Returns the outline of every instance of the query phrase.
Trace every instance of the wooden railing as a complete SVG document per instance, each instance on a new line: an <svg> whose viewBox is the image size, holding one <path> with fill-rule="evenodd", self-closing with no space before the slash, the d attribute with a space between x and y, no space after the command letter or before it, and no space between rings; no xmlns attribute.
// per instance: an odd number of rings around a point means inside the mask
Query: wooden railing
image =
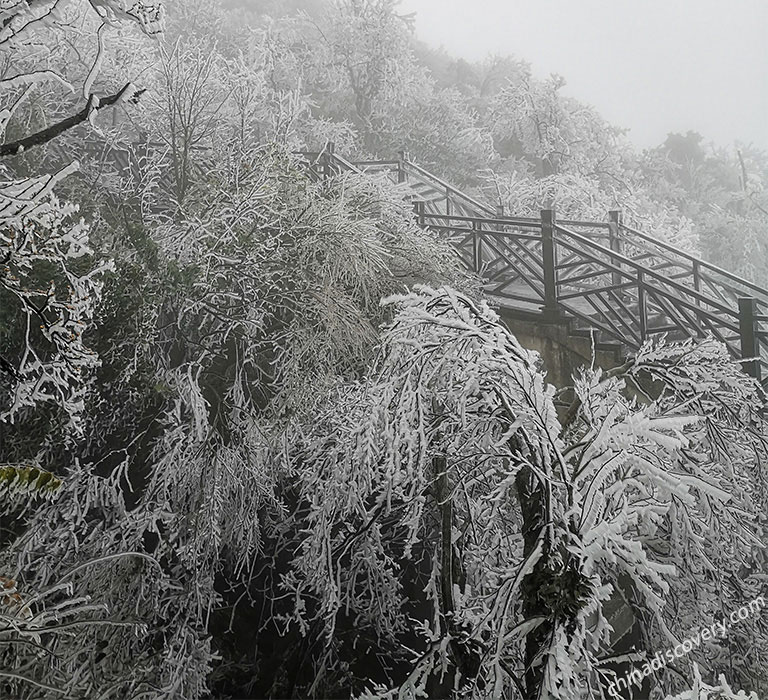
<svg viewBox="0 0 768 700"><path fill-rule="evenodd" d="M311 170L319 177L342 172L383 172L400 182L409 184L417 223L441 234L453 244L465 265L483 279L488 296L504 307L541 314L546 321L566 318L596 332L599 340L614 340L636 351L647 339L664 334L674 340L712 336L726 345L751 376L768 379L768 291L721 268L622 223L620 212L610 212L607 223L557 219L554 210L543 210L539 219L501 215L414 163L402 152L397 161L364 161L352 163L338 156L331 147L307 156Z"/></svg>

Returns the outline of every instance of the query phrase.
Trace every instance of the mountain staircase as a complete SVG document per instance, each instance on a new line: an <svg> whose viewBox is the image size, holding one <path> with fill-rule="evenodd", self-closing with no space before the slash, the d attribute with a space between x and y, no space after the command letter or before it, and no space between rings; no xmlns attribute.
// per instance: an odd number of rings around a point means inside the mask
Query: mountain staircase
<svg viewBox="0 0 768 700"><path fill-rule="evenodd" d="M670 340L712 337L724 343L749 375L768 385L768 290L624 223L620 211L611 211L607 222L559 220L553 210L542 210L540 218L510 217L459 190L414 162L404 152L395 160L350 162L337 154L330 143L322 151L303 154L314 177L323 178L347 172L385 175L407 187L417 223L450 240L466 267L481 277L489 300L508 314L549 323L567 323L571 335L590 338L598 349L615 350L623 355L638 350L647 339L665 334Z"/></svg>

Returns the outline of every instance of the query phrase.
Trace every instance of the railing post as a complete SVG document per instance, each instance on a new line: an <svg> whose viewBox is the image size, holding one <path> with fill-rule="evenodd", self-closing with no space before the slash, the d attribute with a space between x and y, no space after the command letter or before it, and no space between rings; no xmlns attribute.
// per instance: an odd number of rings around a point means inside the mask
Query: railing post
<svg viewBox="0 0 768 700"><path fill-rule="evenodd" d="M620 255L623 255L621 233L622 214L620 210L611 210L609 213L609 246L611 250ZM614 286L622 284L622 277L621 273L614 271L612 274L612 283ZM621 267L621 263L612 261L614 265Z"/></svg>
<svg viewBox="0 0 768 700"><path fill-rule="evenodd" d="M647 306L645 285L644 278L644 274L642 269L638 269L637 274L638 302L638 318L640 341L643 342L647 339L648 333L648 325Z"/></svg>
<svg viewBox="0 0 768 700"><path fill-rule="evenodd" d="M402 183L406 181L407 177L405 167L405 163L409 158L409 154L404 150L399 150L398 153L397 178L398 183Z"/></svg>
<svg viewBox="0 0 768 700"><path fill-rule="evenodd" d="M414 202L414 209L416 217L416 221L418 225L423 227L425 223L425 200L418 200Z"/></svg>
<svg viewBox="0 0 768 700"><path fill-rule="evenodd" d="M701 300L698 296L694 296L692 300L694 305L696 308L697 332L697 336L701 338L705 337L705 321L706 315L701 312ZM692 262L692 271L691 269L693 288L697 294L701 294L701 282L700 265L699 261L694 259Z"/></svg>
<svg viewBox="0 0 768 700"><path fill-rule="evenodd" d="M327 142L323 150L322 161L322 165L323 179L328 179L333 175L331 161L335 147L333 142Z"/></svg>
<svg viewBox="0 0 768 700"><path fill-rule="evenodd" d="M553 209L541 210L542 253L544 288L544 312L550 316L557 316L559 311L558 306L557 260L556 239L556 215Z"/></svg>
<svg viewBox="0 0 768 700"><path fill-rule="evenodd" d="M473 235L473 263L475 272L479 273L482 263L482 240L481 238L482 222L476 218L472 223Z"/></svg>
<svg viewBox="0 0 768 700"><path fill-rule="evenodd" d="M692 274L693 284L695 291L700 292L701 287L700 264L698 260L693 260L692 265ZM699 304L699 300L697 298L696 302L697 306Z"/></svg>
<svg viewBox="0 0 768 700"><path fill-rule="evenodd" d="M742 358L758 358L741 364L746 373L759 381L761 380L760 347L757 324L757 299L750 297L738 297L739 311L740 349Z"/></svg>
<svg viewBox="0 0 768 700"><path fill-rule="evenodd" d="M446 200L446 215L451 217L452 213L452 209L450 195L450 191L446 188L445 192Z"/></svg>
<svg viewBox="0 0 768 700"><path fill-rule="evenodd" d="M496 205L496 211L495 209L496 218L500 219L504 218L504 205L500 203Z"/></svg>

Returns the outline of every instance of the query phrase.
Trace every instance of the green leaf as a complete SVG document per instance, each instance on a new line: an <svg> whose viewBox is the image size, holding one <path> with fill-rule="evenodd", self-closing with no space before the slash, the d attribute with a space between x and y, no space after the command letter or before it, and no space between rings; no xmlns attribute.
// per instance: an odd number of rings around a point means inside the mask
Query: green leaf
<svg viewBox="0 0 768 700"><path fill-rule="evenodd" d="M0 494L7 496L17 496L23 494L29 494L34 496L51 497L61 487L62 481L50 472L31 464L0 464Z"/></svg>

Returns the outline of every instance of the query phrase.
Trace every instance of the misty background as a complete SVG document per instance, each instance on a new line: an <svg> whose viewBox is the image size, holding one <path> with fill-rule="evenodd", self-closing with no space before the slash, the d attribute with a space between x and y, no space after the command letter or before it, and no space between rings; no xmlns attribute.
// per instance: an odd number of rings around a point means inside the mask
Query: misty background
<svg viewBox="0 0 768 700"><path fill-rule="evenodd" d="M649 0L639 3L632 0L479 0L402 0L402 11L414 14L417 37L434 47L442 47L450 54L476 62L491 54L513 54L531 63L534 75L541 77L557 72L568 81L564 93L594 105L610 123L629 129L629 139L644 149L661 143L668 132L694 130L710 141L724 145L737 141L768 149L768 42L764 39L768 21L768 4L759 0L735 0L727 3L717 0Z"/></svg>

